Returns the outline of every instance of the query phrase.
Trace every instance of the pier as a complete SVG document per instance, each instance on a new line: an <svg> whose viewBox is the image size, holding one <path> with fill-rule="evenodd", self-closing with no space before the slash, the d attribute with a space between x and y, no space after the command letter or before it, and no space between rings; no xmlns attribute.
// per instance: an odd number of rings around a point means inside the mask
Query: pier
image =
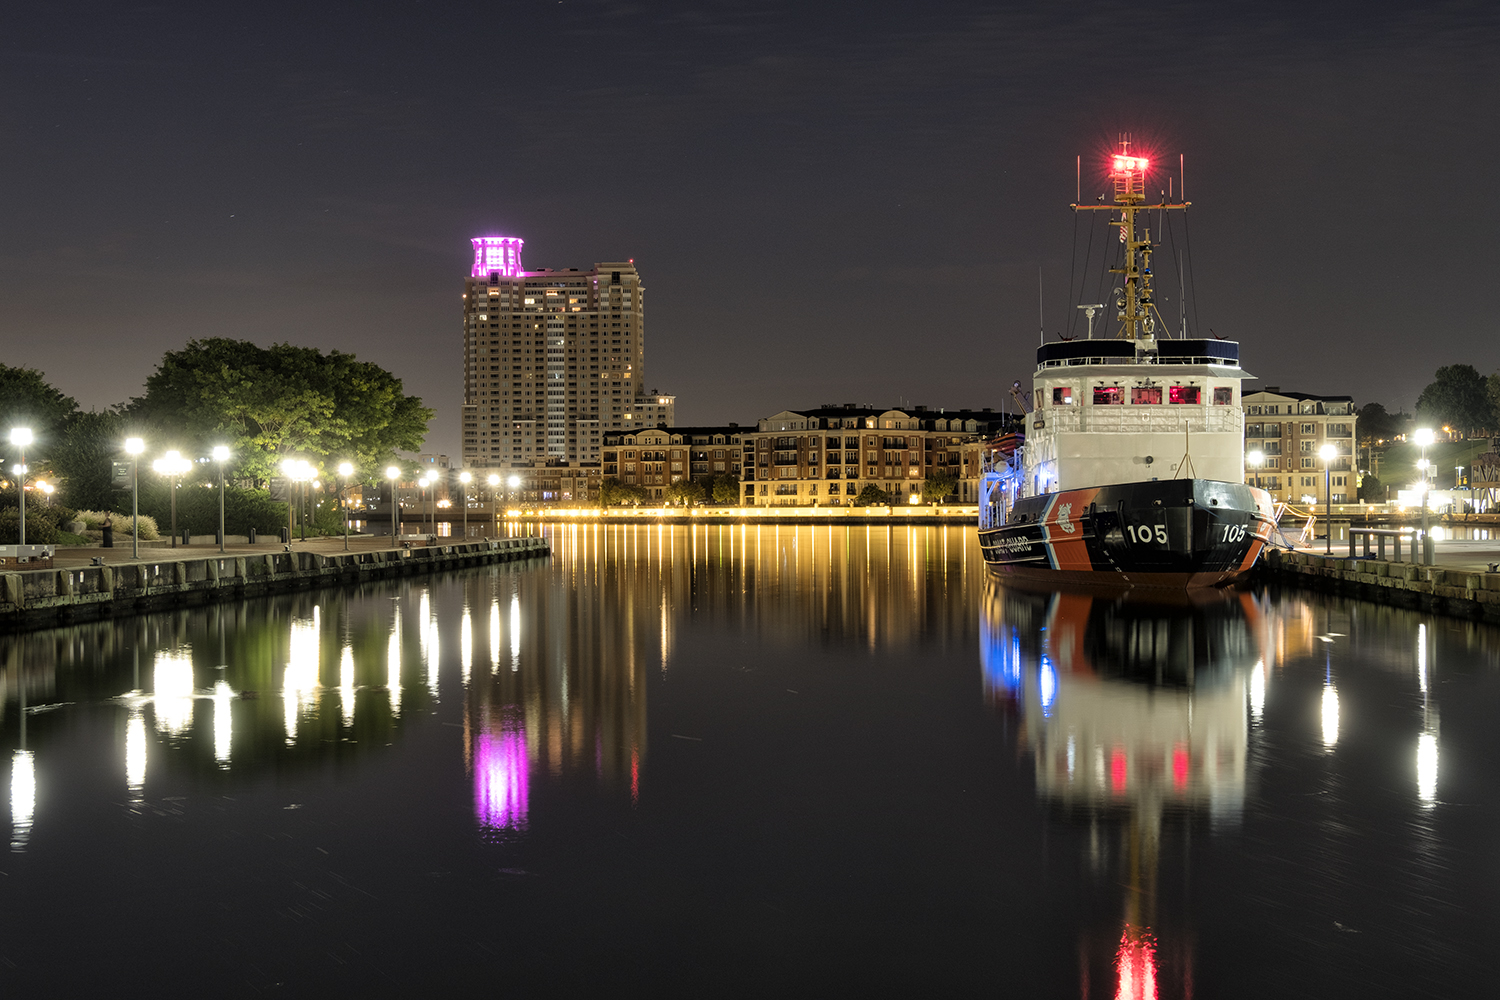
<svg viewBox="0 0 1500 1000"><path fill-rule="evenodd" d="M346 552L341 538L245 551L241 548L223 553L203 549L154 547L142 559L79 565L99 559L112 560L119 550L58 550L51 568L0 573L0 631L14 631L137 613L166 607L207 604L293 590L353 584L376 579L437 572L511 560L549 556L551 544L544 537L528 536L462 542L370 547L368 541Z"/></svg>
<svg viewBox="0 0 1500 1000"><path fill-rule="evenodd" d="M1500 572L1493 571L1500 562L1500 542L1459 540L1442 542L1435 547L1434 565L1346 556L1336 544L1333 555L1311 550L1267 550L1255 571L1259 579L1342 593L1379 603L1431 611L1452 616L1500 623Z"/></svg>

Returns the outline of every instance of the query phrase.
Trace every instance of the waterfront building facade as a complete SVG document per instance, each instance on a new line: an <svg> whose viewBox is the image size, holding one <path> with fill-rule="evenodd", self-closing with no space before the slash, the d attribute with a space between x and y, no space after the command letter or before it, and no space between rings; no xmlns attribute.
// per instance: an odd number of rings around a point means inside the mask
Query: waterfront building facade
<svg viewBox="0 0 1500 1000"><path fill-rule="evenodd" d="M646 488L654 501L664 499L666 488L673 483L688 480L706 481L723 475L739 480L742 469L743 438L749 429L731 424L724 426L700 427L666 427L605 433L602 477L618 479L621 484Z"/></svg>
<svg viewBox="0 0 1500 1000"><path fill-rule="evenodd" d="M744 504L760 506L839 506L851 504L868 484L897 495L898 503L920 496L922 483L930 476L946 474L957 480L951 499L963 503L977 503L983 442L1006 429L1007 417L991 410L931 410L926 407L888 409L849 404L798 411L783 411L759 421L755 430L744 433L742 485Z"/></svg>
<svg viewBox="0 0 1500 1000"><path fill-rule="evenodd" d="M522 239L508 237L474 238L474 261L463 291L464 367L463 466L474 471L572 467L600 463L603 432L675 423L675 397L646 389L643 284L633 261L596 263L592 269L524 270L521 261Z"/></svg>
<svg viewBox="0 0 1500 1000"><path fill-rule="evenodd" d="M1259 465L1246 458L1246 481L1267 490L1274 498L1293 503L1327 503L1355 503L1358 485L1354 461L1354 443L1356 439L1356 414L1352 397L1344 395L1330 396L1286 391L1274 385L1262 390L1243 394L1246 454L1260 453L1263 457ZM1332 444L1338 453L1328 467L1328 488L1325 492L1324 460L1319 455L1324 444Z"/></svg>

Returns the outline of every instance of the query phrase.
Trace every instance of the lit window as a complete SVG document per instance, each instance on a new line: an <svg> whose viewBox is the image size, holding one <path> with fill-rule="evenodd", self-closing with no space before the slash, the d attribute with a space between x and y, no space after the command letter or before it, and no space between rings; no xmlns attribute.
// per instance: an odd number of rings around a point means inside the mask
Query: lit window
<svg viewBox="0 0 1500 1000"><path fill-rule="evenodd" d="M1153 405L1162 403L1162 391L1160 387L1133 387L1131 395L1131 403L1138 405Z"/></svg>
<svg viewBox="0 0 1500 1000"><path fill-rule="evenodd" d="M1168 401L1173 404L1188 404L1195 405L1200 402L1200 391L1198 386L1173 386L1169 388Z"/></svg>
<svg viewBox="0 0 1500 1000"><path fill-rule="evenodd" d="M1096 386L1093 391L1093 405L1111 405L1123 403L1123 393L1120 386Z"/></svg>
<svg viewBox="0 0 1500 1000"><path fill-rule="evenodd" d="M1053 389L1052 399L1053 405L1071 405L1073 401L1072 391L1071 387L1058 387Z"/></svg>

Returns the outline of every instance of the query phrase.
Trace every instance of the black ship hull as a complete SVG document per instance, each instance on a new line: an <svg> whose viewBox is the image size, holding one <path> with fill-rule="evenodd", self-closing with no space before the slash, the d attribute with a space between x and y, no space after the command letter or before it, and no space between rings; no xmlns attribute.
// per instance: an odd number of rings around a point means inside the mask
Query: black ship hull
<svg viewBox="0 0 1500 1000"><path fill-rule="evenodd" d="M1274 527L1272 501L1268 493L1244 484L1198 479L1184 479L1120 484L1056 492L1018 500L1005 524L979 530L983 558L992 570L1024 582L1044 584L1180 589L1223 586L1237 581L1255 564Z"/></svg>

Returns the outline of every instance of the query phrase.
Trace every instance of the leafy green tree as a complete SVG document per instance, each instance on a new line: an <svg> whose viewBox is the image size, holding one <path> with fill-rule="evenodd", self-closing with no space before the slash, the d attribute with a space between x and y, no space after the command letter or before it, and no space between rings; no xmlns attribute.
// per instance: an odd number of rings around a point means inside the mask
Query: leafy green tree
<svg viewBox="0 0 1500 1000"><path fill-rule="evenodd" d="M58 433L77 409L76 401L48 383L42 373L36 369L13 367L0 363L0 438L9 449L8 435L10 428L25 427L32 431L34 442L27 450L28 465L46 460L53 453Z"/></svg>
<svg viewBox="0 0 1500 1000"><path fill-rule="evenodd" d="M731 505L739 502L740 494L740 484L738 479L726 474L714 477L712 481L711 490L712 501L717 504Z"/></svg>
<svg viewBox="0 0 1500 1000"><path fill-rule="evenodd" d="M1370 503L1385 503L1385 488L1378 477L1370 474L1365 474L1360 481L1358 489L1358 499Z"/></svg>
<svg viewBox="0 0 1500 1000"><path fill-rule="evenodd" d="M937 472L928 476L921 486L921 492L924 501L930 503L938 502L954 492L958 483L957 478L946 472Z"/></svg>
<svg viewBox="0 0 1500 1000"><path fill-rule="evenodd" d="M1436 371L1434 381L1427 386L1419 397L1416 406L1418 417L1452 427L1467 436L1476 430L1496 427L1495 410L1490 397L1488 382L1470 365L1461 364L1441 367Z"/></svg>
<svg viewBox="0 0 1500 1000"><path fill-rule="evenodd" d="M893 502L893 495L873 484L867 484L855 498L853 502L853 506L890 506Z"/></svg>
<svg viewBox="0 0 1500 1000"><path fill-rule="evenodd" d="M1361 441L1372 442L1391 439L1397 436L1400 422L1396 416L1389 413L1381 403L1371 402L1360 408L1357 414L1357 430Z"/></svg>
<svg viewBox="0 0 1500 1000"><path fill-rule="evenodd" d="M146 384L146 395L131 402L129 413L180 431L184 452L204 454L215 444L228 444L234 468L240 474L260 481L276 473L281 460L296 454L332 463L348 459L363 471L384 467L398 450L420 450L432 412L416 397L404 395L401 381L385 370L337 350L325 355L318 350L281 343L265 349L249 342L213 338L190 342L182 351L168 352Z"/></svg>
<svg viewBox="0 0 1500 1000"><path fill-rule="evenodd" d="M129 459L122 451L124 439L136 432L119 413L112 411L77 412L61 431L52 450L51 467L58 479L59 501L79 509L106 510L116 505L119 494L111 485L112 463Z"/></svg>
<svg viewBox="0 0 1500 1000"><path fill-rule="evenodd" d="M704 503L707 493L702 484L691 480L680 480L667 486L663 494L669 502L687 506Z"/></svg>

